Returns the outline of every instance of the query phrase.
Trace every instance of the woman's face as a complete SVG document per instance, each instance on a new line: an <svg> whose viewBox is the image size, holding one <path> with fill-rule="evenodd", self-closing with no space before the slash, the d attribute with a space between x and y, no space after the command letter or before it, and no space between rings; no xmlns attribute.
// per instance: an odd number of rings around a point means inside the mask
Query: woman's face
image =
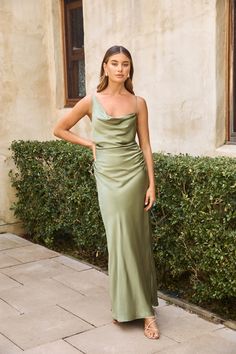
<svg viewBox="0 0 236 354"><path fill-rule="evenodd" d="M109 57L108 62L103 64L104 70L105 72L108 76L109 80L117 82L123 82L127 79L130 72L130 66L131 68L130 59L122 53L118 53L113 55Z"/></svg>

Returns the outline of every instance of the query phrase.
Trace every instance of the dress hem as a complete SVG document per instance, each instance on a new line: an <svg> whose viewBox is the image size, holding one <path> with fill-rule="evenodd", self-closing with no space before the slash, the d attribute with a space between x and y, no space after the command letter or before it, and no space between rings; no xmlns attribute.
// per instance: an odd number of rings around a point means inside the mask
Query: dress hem
<svg viewBox="0 0 236 354"><path fill-rule="evenodd" d="M150 313L145 313L141 315L138 315L132 316L127 319L127 316L126 319L122 318L118 317L120 316L115 316L113 313L113 319L118 321L119 322L127 322L139 319L143 319L147 317L150 317L155 316L155 312L154 309L152 313L148 312ZM157 307L156 305L155 307Z"/></svg>

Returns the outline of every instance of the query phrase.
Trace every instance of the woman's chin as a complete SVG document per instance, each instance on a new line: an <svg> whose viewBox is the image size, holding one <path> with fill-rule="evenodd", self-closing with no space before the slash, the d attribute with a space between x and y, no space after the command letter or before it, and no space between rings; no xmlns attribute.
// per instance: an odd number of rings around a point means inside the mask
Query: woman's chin
<svg viewBox="0 0 236 354"><path fill-rule="evenodd" d="M123 77L113 77L115 78L110 78L110 81L116 83L123 83L127 80Z"/></svg>

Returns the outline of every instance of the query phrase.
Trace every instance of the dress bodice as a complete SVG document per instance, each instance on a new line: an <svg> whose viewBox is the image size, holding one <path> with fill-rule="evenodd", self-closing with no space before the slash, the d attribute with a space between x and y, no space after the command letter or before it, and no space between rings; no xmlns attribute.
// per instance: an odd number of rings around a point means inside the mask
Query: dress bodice
<svg viewBox="0 0 236 354"><path fill-rule="evenodd" d="M132 113L118 117L114 117L107 114L98 99L93 94L92 125L92 130L93 140L97 148L106 148L124 146L131 145L135 143L136 129L136 113Z"/></svg>

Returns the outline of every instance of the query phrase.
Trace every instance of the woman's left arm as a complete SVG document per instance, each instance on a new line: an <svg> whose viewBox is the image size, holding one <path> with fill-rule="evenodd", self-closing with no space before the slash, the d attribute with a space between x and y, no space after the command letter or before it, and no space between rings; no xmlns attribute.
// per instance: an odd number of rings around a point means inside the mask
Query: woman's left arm
<svg viewBox="0 0 236 354"><path fill-rule="evenodd" d="M145 200L145 210L148 211L156 200L155 191L154 167L152 152L150 142L148 122L148 112L146 103L144 99L140 97L137 97L137 105L138 109L137 118L137 131L139 142L140 148L142 149L147 168L147 170L149 181L149 186L146 193Z"/></svg>

